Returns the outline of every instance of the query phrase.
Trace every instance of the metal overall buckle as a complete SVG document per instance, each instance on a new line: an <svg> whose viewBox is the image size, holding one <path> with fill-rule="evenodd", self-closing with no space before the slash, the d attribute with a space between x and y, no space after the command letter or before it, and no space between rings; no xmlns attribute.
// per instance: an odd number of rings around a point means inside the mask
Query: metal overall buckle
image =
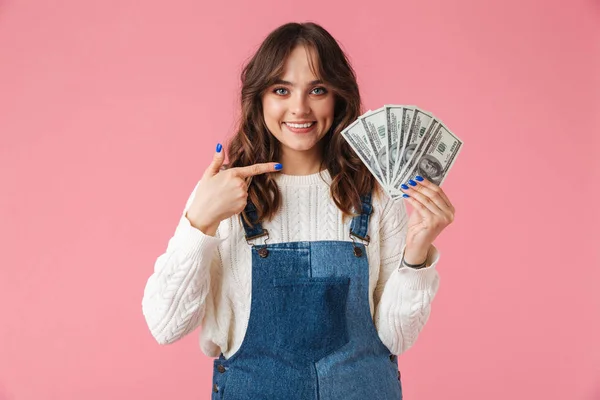
<svg viewBox="0 0 600 400"><path fill-rule="evenodd" d="M353 232L351 230L349 236L352 241L354 255L359 258L361 257L363 253L361 249L356 245L356 241L355 238L358 238L364 246L368 246L370 242L370 237L371 236L367 235L363 237Z"/></svg>
<svg viewBox="0 0 600 400"><path fill-rule="evenodd" d="M269 240L269 235L267 230L262 228L262 232L259 233L250 237L246 235L245 238L247 243L253 247L259 247L249 241L251 241L258 238L266 236L264 240L263 245L258 248L257 252L261 258L265 258L269 255L269 251L268 251L266 242Z"/></svg>

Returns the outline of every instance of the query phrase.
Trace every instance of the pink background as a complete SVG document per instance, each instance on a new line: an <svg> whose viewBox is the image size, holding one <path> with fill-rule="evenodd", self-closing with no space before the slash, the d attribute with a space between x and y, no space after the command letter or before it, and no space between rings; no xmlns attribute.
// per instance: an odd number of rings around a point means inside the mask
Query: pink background
<svg viewBox="0 0 600 400"><path fill-rule="evenodd" d="M376 108L386 103L415 104L436 113L466 142L444 188L457 208L457 219L436 242L442 254L439 266L442 282L430 319L416 345L400 358L405 399L600 399L600 273L598 197L600 112L600 2L596 0L563 1L515 0L488 2L472 0L399 1L340 3L310 0L301 2L250 1L204 3L199 1L0 1L0 318L0 400L209 399L212 362L198 350L198 330L172 346L160 347L149 334L141 310L142 291L156 258L164 251L187 198L220 141L230 136L236 112L240 67L268 32L284 22L312 20L322 24L343 44L357 70L366 108Z"/></svg>

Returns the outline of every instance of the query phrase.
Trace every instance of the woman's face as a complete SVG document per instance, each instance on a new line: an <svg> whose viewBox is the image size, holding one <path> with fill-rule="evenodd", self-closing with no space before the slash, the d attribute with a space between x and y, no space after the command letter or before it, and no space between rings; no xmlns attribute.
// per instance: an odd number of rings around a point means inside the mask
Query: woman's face
<svg viewBox="0 0 600 400"><path fill-rule="evenodd" d="M283 155L292 155L292 153L308 152L312 153L318 151L317 143L328 131L333 123L335 100L327 85L319 80L311 71L310 67L308 50L303 46L297 46L291 53L285 63L284 70L279 82L267 89L262 99L264 119L269 130L276 138L280 142Z"/></svg>

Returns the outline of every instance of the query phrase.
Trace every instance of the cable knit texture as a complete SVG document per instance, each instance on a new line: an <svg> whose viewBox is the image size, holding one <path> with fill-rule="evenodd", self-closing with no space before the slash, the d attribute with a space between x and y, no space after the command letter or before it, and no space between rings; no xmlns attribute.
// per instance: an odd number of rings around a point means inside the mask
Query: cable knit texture
<svg viewBox="0 0 600 400"><path fill-rule="evenodd" d="M250 313L251 295L251 252L238 216L232 217L220 223L215 237L206 235L191 225L186 214L198 188L197 184L186 204L175 232L168 243L166 251L156 259L153 274L149 277L143 295L142 310L151 333L160 344L168 344L176 341L201 326L200 347L207 356L216 357L222 352L227 359L239 349L245 334ZM439 253L433 245L429 253L426 268L416 270L400 265L404 249L408 218L403 200L392 201L378 186L372 200L374 211L370 218L369 231L371 241L367 248L369 264L369 298L371 313L381 340L393 354L401 354L413 345L430 315L431 305L439 286L439 276L436 269ZM349 241L350 218L342 219L342 214L331 198L329 188L331 178L327 170L317 174L298 176L275 174L282 197L282 207L272 220L263 222L263 227L269 231L269 243L328 240Z"/></svg>

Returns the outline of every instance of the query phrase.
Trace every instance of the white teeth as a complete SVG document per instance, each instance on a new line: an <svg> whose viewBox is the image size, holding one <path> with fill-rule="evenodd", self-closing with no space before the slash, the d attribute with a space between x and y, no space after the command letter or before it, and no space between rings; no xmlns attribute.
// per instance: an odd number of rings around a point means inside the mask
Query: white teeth
<svg viewBox="0 0 600 400"><path fill-rule="evenodd" d="M315 123L313 122L303 124L299 124L287 123L286 121L286 125L287 125L293 128L307 128L313 125Z"/></svg>

